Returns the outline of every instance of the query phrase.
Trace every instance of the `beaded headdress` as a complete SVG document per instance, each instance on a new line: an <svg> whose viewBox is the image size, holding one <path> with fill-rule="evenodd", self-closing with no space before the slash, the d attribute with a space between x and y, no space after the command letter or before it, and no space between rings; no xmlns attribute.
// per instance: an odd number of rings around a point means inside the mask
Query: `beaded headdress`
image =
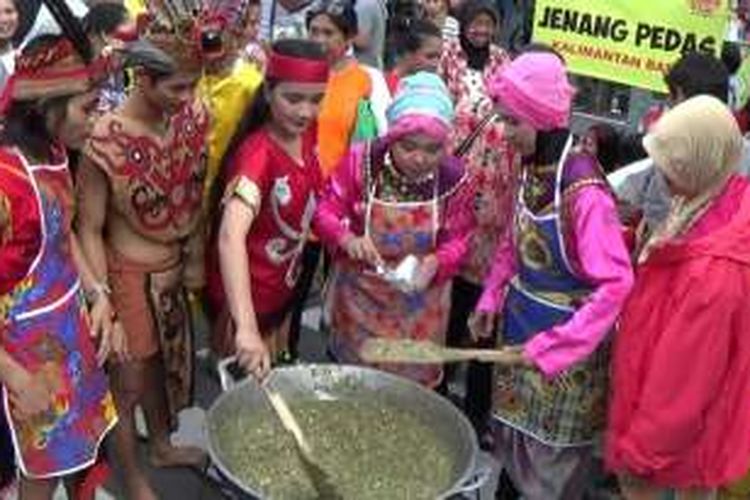
<svg viewBox="0 0 750 500"><path fill-rule="evenodd" d="M237 37L243 31L249 0L146 0L147 13L139 19L139 32L142 39L146 40L172 58L176 67L186 71L200 71L207 61L225 56L229 40Z"/></svg>
<svg viewBox="0 0 750 500"><path fill-rule="evenodd" d="M73 15L64 0L43 0L62 31L62 36L53 36L23 50L16 58L16 70L7 83L0 97L0 112L5 111L12 101L25 101L58 97L86 92L97 84L102 81L118 67L118 62L112 55L112 51L104 47L101 53L96 54L78 19Z"/></svg>

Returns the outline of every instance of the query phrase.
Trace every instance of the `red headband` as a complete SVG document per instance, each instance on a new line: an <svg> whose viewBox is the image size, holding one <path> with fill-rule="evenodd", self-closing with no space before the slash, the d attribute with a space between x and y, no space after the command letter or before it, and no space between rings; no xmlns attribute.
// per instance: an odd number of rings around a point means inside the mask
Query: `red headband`
<svg viewBox="0 0 750 500"><path fill-rule="evenodd" d="M284 55L274 52L272 52L268 65L267 72L267 77L284 81L290 81L300 83L323 83L327 82L329 73L329 65L327 61L309 59Z"/></svg>
<svg viewBox="0 0 750 500"><path fill-rule="evenodd" d="M63 39L35 51L31 54L22 54L17 58L16 71L9 79L0 96L0 114L6 111L13 100L21 101L70 95L86 92L116 70L117 62L110 54L103 55L88 64L84 63L69 40Z"/></svg>

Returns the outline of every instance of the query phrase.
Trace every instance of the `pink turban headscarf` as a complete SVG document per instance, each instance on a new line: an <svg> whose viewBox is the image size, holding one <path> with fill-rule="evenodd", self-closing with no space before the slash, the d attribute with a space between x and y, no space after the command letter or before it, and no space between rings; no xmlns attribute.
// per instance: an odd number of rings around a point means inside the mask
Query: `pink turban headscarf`
<svg viewBox="0 0 750 500"><path fill-rule="evenodd" d="M489 86L490 97L516 118L528 123L537 130L546 131L561 128L567 128L568 124L574 91L567 78L565 66L555 54L536 52L521 55L493 76Z"/></svg>

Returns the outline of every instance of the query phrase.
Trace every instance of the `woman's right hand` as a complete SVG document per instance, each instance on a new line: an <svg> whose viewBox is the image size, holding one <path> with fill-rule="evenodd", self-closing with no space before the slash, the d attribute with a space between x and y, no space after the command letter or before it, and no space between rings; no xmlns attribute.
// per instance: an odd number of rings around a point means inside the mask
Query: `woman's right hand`
<svg viewBox="0 0 750 500"><path fill-rule="evenodd" d="M271 368L271 358L270 351L258 332L247 328L236 330L235 342L236 354L238 364L246 371L257 380L261 383L268 375Z"/></svg>
<svg viewBox="0 0 750 500"><path fill-rule="evenodd" d="M364 262L374 267L378 267L384 263L374 244L368 236L358 237L352 236L344 242L343 247L349 258L355 261L359 261Z"/></svg>
<svg viewBox="0 0 750 500"><path fill-rule="evenodd" d="M497 313L484 311L474 311L469 318L468 323L469 330L473 342L477 342L483 339L487 339L491 337L499 316Z"/></svg>
<svg viewBox="0 0 750 500"><path fill-rule="evenodd" d="M11 411L14 416L20 420L27 420L37 416L47 411L52 404L53 396L53 391L41 373L33 374L22 368L18 367L16 374L9 380L7 386L9 391Z"/></svg>

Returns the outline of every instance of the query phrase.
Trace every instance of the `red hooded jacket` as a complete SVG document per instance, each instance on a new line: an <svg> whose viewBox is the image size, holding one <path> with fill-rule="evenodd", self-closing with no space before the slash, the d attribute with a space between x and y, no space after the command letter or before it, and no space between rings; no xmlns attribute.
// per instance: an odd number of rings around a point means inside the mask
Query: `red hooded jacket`
<svg viewBox="0 0 750 500"><path fill-rule="evenodd" d="M612 397L607 435L606 460L610 470L630 473L659 486L679 488L720 486L740 477L750 468L750 191L746 180L735 176L705 214L685 237L655 250L637 272L635 287L623 313L614 351Z"/></svg>

